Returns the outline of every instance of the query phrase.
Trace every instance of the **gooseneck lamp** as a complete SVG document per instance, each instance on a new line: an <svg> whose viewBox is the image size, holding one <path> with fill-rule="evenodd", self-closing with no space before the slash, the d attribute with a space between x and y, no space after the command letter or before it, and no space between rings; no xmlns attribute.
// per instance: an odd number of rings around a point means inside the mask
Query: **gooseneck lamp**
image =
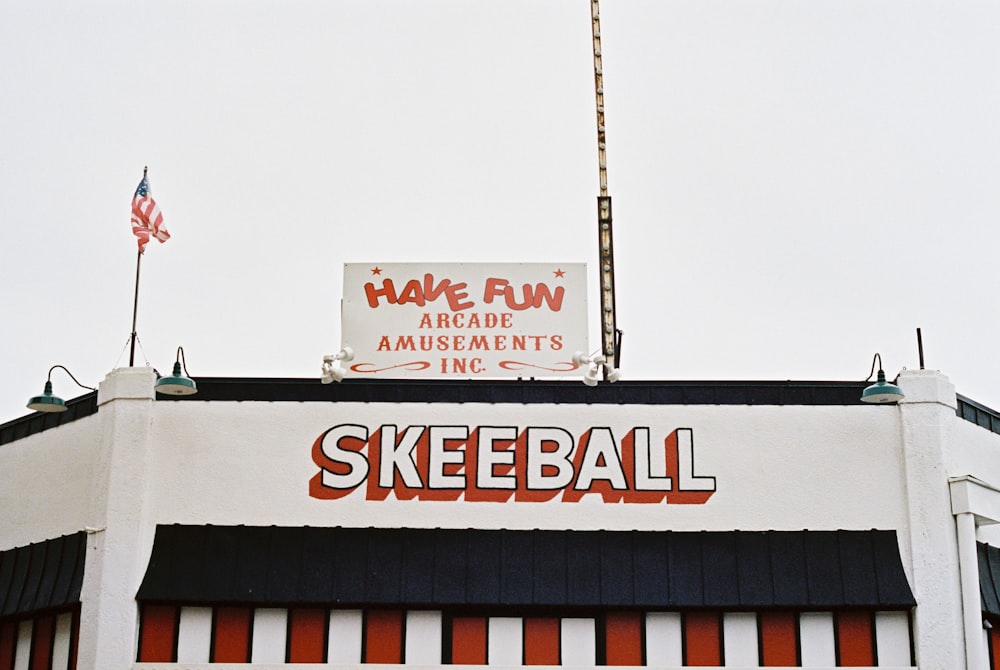
<svg viewBox="0 0 1000 670"><path fill-rule="evenodd" d="M58 368L66 372L75 383L82 388L92 391L97 389L81 384L63 365L55 365L49 369L43 392L41 395L30 398L27 404L27 408L39 412L52 413L65 412L67 408L64 400L52 393L52 387L51 376L53 371Z"/></svg>
<svg viewBox="0 0 1000 670"><path fill-rule="evenodd" d="M878 364L877 381L864 389L860 398L862 402L874 404L888 404L895 403L903 399L905 396L903 392L896 384L886 381L886 377L882 365L880 354L876 353L874 357L870 374L865 381L869 381L874 373L877 360Z"/></svg>
<svg viewBox="0 0 1000 670"><path fill-rule="evenodd" d="M182 346L178 347L176 359L173 368L172 376L166 377L160 377L155 384L156 392L170 395L183 396L197 394L197 387L195 381L189 377L186 368L186 362ZM182 363L183 365L183 375L182 372Z"/></svg>

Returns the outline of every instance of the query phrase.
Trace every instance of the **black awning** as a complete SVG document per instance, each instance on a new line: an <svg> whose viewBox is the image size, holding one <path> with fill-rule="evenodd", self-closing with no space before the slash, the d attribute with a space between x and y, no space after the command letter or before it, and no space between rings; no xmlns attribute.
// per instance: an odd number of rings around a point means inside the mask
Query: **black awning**
<svg viewBox="0 0 1000 670"><path fill-rule="evenodd" d="M1000 616L1000 548L977 542L978 565L982 611L994 616Z"/></svg>
<svg viewBox="0 0 1000 670"><path fill-rule="evenodd" d="M149 566L136 598L141 601L216 604L262 604L347 606L458 607L692 608L779 608L824 609L851 607L890 609L916 605L901 565L894 531L688 532L589 531L176 526L158 526Z"/></svg>
<svg viewBox="0 0 1000 670"><path fill-rule="evenodd" d="M79 603L84 571L86 551L86 533L81 532L0 552L0 616L16 616L42 610L59 608Z"/></svg>

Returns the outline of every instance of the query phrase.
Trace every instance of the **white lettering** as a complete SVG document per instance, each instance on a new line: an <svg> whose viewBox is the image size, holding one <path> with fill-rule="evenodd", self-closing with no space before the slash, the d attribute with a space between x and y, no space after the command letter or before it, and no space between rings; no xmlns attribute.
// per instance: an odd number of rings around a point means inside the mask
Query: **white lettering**
<svg viewBox="0 0 1000 670"><path fill-rule="evenodd" d="M428 484L430 489L464 489L466 484L464 474L449 474L444 471L448 464L464 464L464 450L446 449L446 442L451 441L468 440L469 432L468 427L454 426L431 426L429 430L429 449Z"/></svg>
<svg viewBox="0 0 1000 670"><path fill-rule="evenodd" d="M570 459L574 446L574 439L568 431L560 428L527 428L527 489L532 490L550 490L564 488L573 481L573 466ZM556 469L555 474L546 474L546 469ZM555 445L555 450L546 450L546 445Z"/></svg>
<svg viewBox="0 0 1000 670"><path fill-rule="evenodd" d="M694 476L694 458L693 431L688 428L680 428L676 430L677 440L678 470L679 488L686 491L716 491L716 477Z"/></svg>
<svg viewBox="0 0 1000 670"><path fill-rule="evenodd" d="M592 486L594 481L599 479L609 481L615 490L626 490L628 486L621 461L610 428L594 428L590 432L574 489L579 490L589 490Z"/></svg>
<svg viewBox="0 0 1000 670"><path fill-rule="evenodd" d="M380 439L379 476L379 486L391 489L394 485L394 474L397 470L402 477L404 486L411 488L422 488L422 483L415 463L413 459L413 452L425 428L421 426L413 426L406 428L397 443L397 427L390 425L382 425Z"/></svg>
<svg viewBox="0 0 1000 670"><path fill-rule="evenodd" d="M517 437L517 427L480 427L478 437L476 484L479 489L503 489L514 490L516 486L516 478L513 474L501 475L496 474L496 466L509 466L512 471L515 460L515 452L511 449L505 449L497 450L494 446L496 442L513 442Z"/></svg>
<svg viewBox="0 0 1000 670"><path fill-rule="evenodd" d="M634 440L633 446L634 450L636 489L650 491L670 491L672 487L672 481L670 477L652 474L654 470L658 473L666 473L666 467L665 451L661 449L652 452L650 441L650 432L648 428L635 428L633 432Z"/></svg>
<svg viewBox="0 0 1000 670"><path fill-rule="evenodd" d="M326 469L322 469L322 484L327 487L337 489L348 489L358 486L366 479L369 469L369 465L365 456L357 451L341 448L340 441L346 438L352 438L365 443L368 438L368 431L366 427L352 424L343 424L330 429L322 438L321 449L324 456L332 461L346 465L348 469L348 473L335 473Z"/></svg>

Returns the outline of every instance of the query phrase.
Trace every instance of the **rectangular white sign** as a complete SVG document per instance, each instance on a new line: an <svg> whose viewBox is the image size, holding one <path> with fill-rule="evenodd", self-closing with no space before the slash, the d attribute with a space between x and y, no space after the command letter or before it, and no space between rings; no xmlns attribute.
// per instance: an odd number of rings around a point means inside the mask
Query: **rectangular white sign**
<svg viewBox="0 0 1000 670"><path fill-rule="evenodd" d="M509 263L491 264L345 263L342 309L342 346L353 350L354 360L341 362L347 376L468 378L473 377L534 377L572 374L578 367L571 361L576 350L589 353L587 324L586 263Z"/></svg>

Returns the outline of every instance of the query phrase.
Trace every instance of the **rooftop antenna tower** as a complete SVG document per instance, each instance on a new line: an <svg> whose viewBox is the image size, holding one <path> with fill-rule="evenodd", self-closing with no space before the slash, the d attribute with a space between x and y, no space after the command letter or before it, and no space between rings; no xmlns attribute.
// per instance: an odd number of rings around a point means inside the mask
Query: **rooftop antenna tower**
<svg viewBox="0 0 1000 670"><path fill-rule="evenodd" d="M608 191L606 148L606 133L599 0L591 0L592 35L599 169L598 224L602 353L605 359L604 378L617 374L620 356L621 332L617 329L614 280L614 265L611 198Z"/></svg>

